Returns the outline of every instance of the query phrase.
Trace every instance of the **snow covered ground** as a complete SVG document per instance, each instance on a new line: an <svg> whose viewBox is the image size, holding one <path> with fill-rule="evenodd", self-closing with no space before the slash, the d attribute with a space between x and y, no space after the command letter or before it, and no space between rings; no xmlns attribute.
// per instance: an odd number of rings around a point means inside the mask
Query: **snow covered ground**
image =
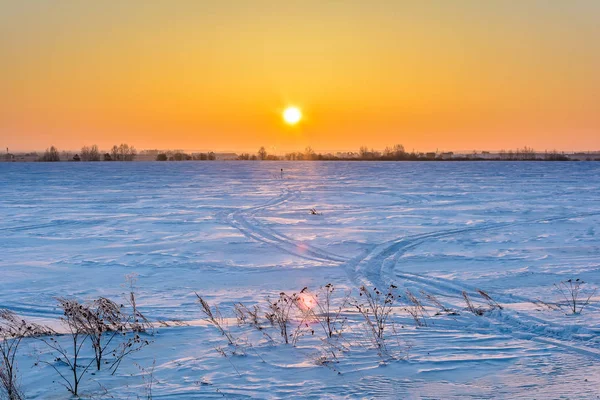
<svg viewBox="0 0 600 400"><path fill-rule="evenodd" d="M143 398L148 371L155 362L153 398L600 398L600 295L578 316L552 306L561 300L553 284L572 278L584 279L589 287L600 287L600 163L502 163L236 162L146 163L114 163L0 164L0 308L8 308L25 317L56 326L61 314L54 297L65 296L88 300L102 295L119 301L125 291L125 274L138 273L137 294L140 308L149 319L171 325L158 328L151 345L138 352L113 376L102 371L83 380L82 394L98 398ZM228 319L228 330L246 346L226 358L215 349L231 347L213 326L203 323L195 292L221 308L226 317L234 317L232 303L257 304L307 287L313 292L330 282L340 294L350 290L357 299L359 286L384 288L394 283L403 297L407 288L426 305L425 326L417 327L406 311L405 297L395 307L388 339L396 360L378 356L359 315L351 305L344 311L348 326L335 345L323 340L322 330L299 338L297 346L274 344L257 330ZM29 398L60 399L67 396L51 366L36 363L50 356L41 341L29 340L18 354L23 388ZM486 303L476 290L481 288L503 307L478 316L468 311L461 292L465 291L480 307ZM425 294L433 295L453 313L438 313ZM268 333L277 341L277 330L269 328ZM321 215L311 215L308 210L314 207ZM331 345L339 350L330 358Z"/></svg>

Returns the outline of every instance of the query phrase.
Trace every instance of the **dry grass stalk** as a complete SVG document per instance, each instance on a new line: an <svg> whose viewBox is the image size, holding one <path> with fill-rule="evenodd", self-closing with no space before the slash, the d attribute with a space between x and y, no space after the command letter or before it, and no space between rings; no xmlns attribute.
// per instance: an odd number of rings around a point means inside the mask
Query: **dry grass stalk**
<svg viewBox="0 0 600 400"><path fill-rule="evenodd" d="M281 292L278 299L273 302L269 300L269 312L266 313L265 316L273 326L278 326L281 336L286 344L288 344L293 335L288 332L288 327L293 311L298 308L298 296L295 292L291 296L286 294L285 292Z"/></svg>
<svg viewBox="0 0 600 400"><path fill-rule="evenodd" d="M491 309L497 309L495 308L502 310L503 308L500 304L495 301L489 294L484 291L480 289L477 289L477 291L486 301L489 305Z"/></svg>
<svg viewBox="0 0 600 400"><path fill-rule="evenodd" d="M456 315L457 313L456 311L447 307L436 297L432 294L428 293L423 290L420 290L420 293L436 307L440 309L440 311L435 315L439 315L441 313L445 313L451 315Z"/></svg>
<svg viewBox="0 0 600 400"><path fill-rule="evenodd" d="M385 348L384 337L385 329L394 304L398 297L394 292L397 286L391 284L387 290L383 292L374 287L371 291L364 286L360 286L359 295L363 300L356 302L355 306L364 319L370 332L371 332L377 346L381 349Z"/></svg>
<svg viewBox="0 0 600 400"><path fill-rule="evenodd" d="M348 293L343 297L340 303L335 307L333 303L333 298L335 290L334 286L330 283L328 283L314 296L316 299L316 308L318 312L314 313L314 308L312 309L316 319L323 329L327 337L331 338L335 335L340 335L348 319L342 316L342 312L349 302L350 298L350 294Z"/></svg>
<svg viewBox="0 0 600 400"><path fill-rule="evenodd" d="M129 304L132 310L131 318L129 322L129 329L135 332L148 332L152 335L154 332L154 328L152 324L139 310L137 306L135 290L136 287L135 284L137 281L137 274L133 273L125 276L126 282L129 289L129 293L125 296L126 300Z"/></svg>
<svg viewBox="0 0 600 400"><path fill-rule="evenodd" d="M409 306L404 309L413 317L413 318L417 326L428 326L426 321L425 316L426 311L421 302L411 291L407 289L406 292L406 296L409 303Z"/></svg>
<svg viewBox="0 0 600 400"><path fill-rule="evenodd" d="M221 333L227 340L231 345L235 345L235 341L232 335L225 329L224 324L224 320L217 306L214 307L214 311L206 301L197 293L195 293L201 306L201 309L205 316L207 321L217 328Z"/></svg>
<svg viewBox="0 0 600 400"><path fill-rule="evenodd" d="M462 294L463 297L467 306L467 309L472 313L476 315L480 316L484 315L485 311L484 309L477 307L476 308L466 291L463 291Z"/></svg>

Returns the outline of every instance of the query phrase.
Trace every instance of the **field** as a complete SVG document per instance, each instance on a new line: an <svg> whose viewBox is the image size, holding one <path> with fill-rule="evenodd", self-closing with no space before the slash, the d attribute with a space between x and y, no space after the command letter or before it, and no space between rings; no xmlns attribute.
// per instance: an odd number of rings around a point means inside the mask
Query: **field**
<svg viewBox="0 0 600 400"><path fill-rule="evenodd" d="M179 398L598 398L600 391L600 293L592 294L600 281L600 163L559 163L537 162L386 163L366 162L219 162L0 164L0 306L61 332L59 296L87 301L102 296L121 302L128 289L125 275L136 274L135 289L139 309L155 326L155 334L146 336L152 343L126 360L114 376L102 370L82 380L81 395L96 398L146 398L150 379L153 399ZM278 329L262 320L262 330L237 322L234 303L262 307L261 316L282 292L292 295L307 287L308 308L327 283L335 287L333 302L342 307L340 332L328 340L316 318L307 319L294 344L284 344ZM65 370L40 339L24 341L17 356L22 386L27 398L62 399L68 395L55 370ZM391 284L397 297L386 325L386 344L377 343L355 304L365 301L358 288L386 290ZM584 280L583 299L593 295L582 313L572 314L556 286L570 279ZM221 310L223 327L234 339L234 346L204 317L196 293ZM295 310L288 326L296 331L303 310ZM468 309L464 294L471 300L482 315ZM417 298L422 308L409 300L407 290Z"/></svg>

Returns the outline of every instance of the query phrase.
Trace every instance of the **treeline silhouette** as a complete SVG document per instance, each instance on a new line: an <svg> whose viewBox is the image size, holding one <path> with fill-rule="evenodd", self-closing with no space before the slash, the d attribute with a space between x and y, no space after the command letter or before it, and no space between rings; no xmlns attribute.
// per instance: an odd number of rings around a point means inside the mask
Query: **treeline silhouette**
<svg viewBox="0 0 600 400"><path fill-rule="evenodd" d="M156 161L201 161L210 160L208 161L216 160L216 155L214 152L200 153L195 153L189 154L182 151L168 151L164 152L159 152L156 156Z"/></svg>
<svg viewBox="0 0 600 400"><path fill-rule="evenodd" d="M513 150L501 150L495 153L474 151L468 154L455 154L451 152L407 152L402 144L397 144L393 146L387 146L382 152L362 145L356 152L318 153L309 146L302 152L291 152L283 155L269 154L263 145L255 154L247 153L236 154L232 153L228 154L229 159L256 161L475 161L479 160L512 161L569 161L570 159L564 152L552 151L537 152L532 148L527 146ZM119 145L115 145L108 151L101 151L97 145L83 146L80 152L71 157L72 153L60 152L55 146L51 146L36 160L46 162L71 161L84 161L88 162L107 161L134 161L139 155L135 147L124 143ZM147 150L140 153L146 160L167 161L212 161L217 159L217 154L211 151L200 153L187 153L182 150Z"/></svg>
<svg viewBox="0 0 600 400"><path fill-rule="evenodd" d="M566 161L570 160L565 154L555 151L540 153L536 153L534 149L526 146L515 150L503 150L493 154L487 151L456 155L452 152L407 152L402 144L398 144L379 151L362 145L357 152L333 153L316 153L309 145L304 152L293 152L280 156L268 153L264 147L260 147L256 154L243 153L237 156L237 160L262 160L311 161L461 161L486 160L509 161Z"/></svg>
<svg viewBox="0 0 600 400"><path fill-rule="evenodd" d="M132 146L124 143L119 145L120 146L115 145L107 152L101 152L97 145L85 146L82 147L80 153L75 153L72 158L68 152L62 152L62 155L56 147L52 146L45 151L43 155L38 158L38 161L43 162L58 162L62 160L67 161L84 161L88 162L107 161L134 161L137 155L137 150Z"/></svg>

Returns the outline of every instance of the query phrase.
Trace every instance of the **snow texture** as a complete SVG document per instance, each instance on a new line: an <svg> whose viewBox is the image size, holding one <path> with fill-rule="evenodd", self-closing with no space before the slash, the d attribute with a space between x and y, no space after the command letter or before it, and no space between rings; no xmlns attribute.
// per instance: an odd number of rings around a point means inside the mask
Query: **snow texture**
<svg viewBox="0 0 600 400"><path fill-rule="evenodd" d="M138 353L114 375L98 373L83 381L82 394L98 398L144 398L143 376L155 361L153 398L157 399L218 398L597 398L600 393L600 306L598 293L582 314L570 316L553 284L572 278L585 280L589 289L600 286L600 163L492 162L431 163L321 162L243 162L0 164L0 308L7 308L24 317L58 327L57 295L87 300L102 296L119 300L126 290L124 275L138 273L137 292L140 310L158 326L152 344ZM328 283L357 297L360 285L382 288L395 283L400 293L431 294L451 312L441 313L425 298L427 326L417 327L400 303L394 312L395 331L392 338L408 357L384 361L368 343L358 315L350 306L346 311L349 322L339 359L323 362L322 332L300 337L297 346L274 344L255 331L237 325L234 318L226 323L232 334L248 342L245 353L224 357L215 350L228 344L215 328L203 322L195 291L232 318L234 302L252 305L309 287L313 292ZM18 360L23 388L28 398L61 399L67 395L51 366L33 364L48 353L40 341L28 340L21 347ZM481 288L503 307L478 316L466 310L463 291L480 307L486 303L476 290Z"/></svg>

